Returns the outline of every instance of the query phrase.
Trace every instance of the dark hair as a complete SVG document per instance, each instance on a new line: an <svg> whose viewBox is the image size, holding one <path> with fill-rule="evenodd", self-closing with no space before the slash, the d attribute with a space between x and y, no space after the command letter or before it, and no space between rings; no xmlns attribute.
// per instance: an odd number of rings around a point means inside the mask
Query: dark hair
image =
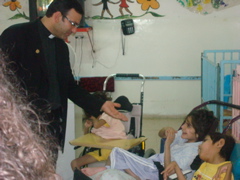
<svg viewBox="0 0 240 180"><path fill-rule="evenodd" d="M107 101L111 101L113 99L107 94L109 93L101 91L97 91L92 94L97 97L99 99ZM83 118L86 119L90 119L90 118L92 115L86 111L84 110L85 117ZM99 115L103 113L99 111Z"/></svg>
<svg viewBox="0 0 240 180"><path fill-rule="evenodd" d="M229 160L235 144L235 140L234 139L231 135L224 134L218 133L220 132L216 132L214 133L210 133L209 135L214 144L220 140L220 139L224 139L225 140L225 144L224 145L221 149L219 153L222 158L225 158L226 162L227 161Z"/></svg>
<svg viewBox="0 0 240 180"><path fill-rule="evenodd" d="M83 8L80 3L76 0L54 0L49 6L46 12L46 16L49 17L51 17L55 12L60 11L62 15L66 16L67 15L69 10L73 9L77 12L83 16L84 14Z"/></svg>
<svg viewBox="0 0 240 180"><path fill-rule="evenodd" d="M204 109L201 109L192 111L186 116L185 120L185 122L188 117L191 117L192 121L193 128L194 128L196 133L198 136L197 141L202 141L206 135L212 132L215 132L218 124L218 119L215 117L213 112Z"/></svg>

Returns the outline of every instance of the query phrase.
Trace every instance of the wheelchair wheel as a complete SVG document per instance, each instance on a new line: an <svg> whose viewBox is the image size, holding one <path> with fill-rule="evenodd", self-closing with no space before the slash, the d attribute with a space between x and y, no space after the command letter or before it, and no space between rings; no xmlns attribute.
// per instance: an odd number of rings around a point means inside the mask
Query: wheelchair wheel
<svg viewBox="0 0 240 180"><path fill-rule="evenodd" d="M155 150L153 149L149 149L145 152L144 157L147 158L148 158L153 155L156 154Z"/></svg>

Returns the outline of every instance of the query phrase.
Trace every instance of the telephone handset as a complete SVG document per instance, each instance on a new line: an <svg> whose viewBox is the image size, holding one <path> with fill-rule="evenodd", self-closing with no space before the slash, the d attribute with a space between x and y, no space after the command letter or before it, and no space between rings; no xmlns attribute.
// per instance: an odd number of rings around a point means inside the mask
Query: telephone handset
<svg viewBox="0 0 240 180"><path fill-rule="evenodd" d="M121 21L122 31L124 35L130 35L134 33L135 31L134 24L132 19L125 19L127 20L123 20Z"/></svg>

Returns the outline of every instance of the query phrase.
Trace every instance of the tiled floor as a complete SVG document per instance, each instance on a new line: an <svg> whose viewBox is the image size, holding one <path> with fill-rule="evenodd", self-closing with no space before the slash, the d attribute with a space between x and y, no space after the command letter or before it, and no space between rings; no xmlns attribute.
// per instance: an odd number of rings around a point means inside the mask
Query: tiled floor
<svg viewBox="0 0 240 180"><path fill-rule="evenodd" d="M183 121L183 117L175 118L170 118L166 117L156 118L157 117L151 118L149 117L145 118L144 116L142 126L142 135L146 137L147 137L146 146L146 150L150 148L153 149L158 153L160 152L160 138L158 137L158 133L161 128L169 126L175 128L176 130L179 128ZM80 108L76 107L75 108L75 109L76 128L75 129L76 133L76 137L78 137L82 135L82 125L81 123L82 111ZM78 156L81 150L80 149L76 151L76 156Z"/></svg>

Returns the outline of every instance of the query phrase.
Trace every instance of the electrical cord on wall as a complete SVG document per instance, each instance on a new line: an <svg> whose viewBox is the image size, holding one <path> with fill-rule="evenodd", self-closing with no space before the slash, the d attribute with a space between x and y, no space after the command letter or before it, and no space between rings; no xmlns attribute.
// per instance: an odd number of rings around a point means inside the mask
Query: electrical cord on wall
<svg viewBox="0 0 240 180"><path fill-rule="evenodd" d="M112 65L110 66L108 66L100 62L101 59L99 60L94 61L99 64L108 69L109 69L113 68L116 64L120 54L121 48L120 49L121 43L121 41L119 41L119 48L117 48L118 50L117 55Z"/></svg>
<svg viewBox="0 0 240 180"><path fill-rule="evenodd" d="M92 45L91 43L93 50L92 52L91 50L91 55L93 60L92 63L92 67L93 69L96 65L96 63L97 63L106 68L106 69L110 69L116 65L117 60L119 56L119 50L117 56L113 65L111 66L107 66L104 64L99 61L101 60L97 60L96 56L96 52L94 48L94 35L92 30Z"/></svg>
<svg viewBox="0 0 240 180"><path fill-rule="evenodd" d="M92 67L93 69L96 63L96 59L95 56L94 56L96 52L94 48L94 36L93 32L94 34L93 30L91 31L92 35L92 40L91 44L92 48L91 54L92 58ZM89 37L90 39L90 36Z"/></svg>
<svg viewBox="0 0 240 180"><path fill-rule="evenodd" d="M108 66L100 61L104 58L97 58L97 54L98 52L93 49L94 47L94 41L93 36L94 38L93 31L92 32L92 45L91 43L92 49L91 53L92 59L92 67L93 69L96 65L96 63L97 63L105 68L109 69L113 68L116 64L117 60L118 60L121 49L120 47L121 45L121 41L119 41L119 46L116 58L113 59L115 59L112 65ZM78 67L78 71L77 69L75 75L78 77L80 76L81 67L83 60L83 40L84 36L82 35L78 35L76 36L75 37L75 51L76 53L78 48L79 49L81 50L76 54L80 53L79 63ZM79 39L80 41L78 44ZM104 59L106 59L105 57Z"/></svg>
<svg viewBox="0 0 240 180"><path fill-rule="evenodd" d="M125 35L124 37L123 33L121 29L121 35L122 47L123 55L125 55Z"/></svg>
<svg viewBox="0 0 240 180"><path fill-rule="evenodd" d="M96 64L97 63L107 69L109 69L113 68L116 64L120 54L121 48L120 49L121 43L121 41L119 41L119 48L117 48L118 50L116 58L113 59L115 59L112 65L110 66L108 66L101 62L101 59L104 59L100 57L101 58L96 58L98 51L94 51L94 53L92 50L91 56L92 54L93 61L92 68L94 68ZM92 36L94 37L93 34ZM93 41L94 43L94 40Z"/></svg>
<svg viewBox="0 0 240 180"><path fill-rule="evenodd" d="M80 75L80 71L83 58L83 40L84 36L82 35L78 36L75 36L75 52L77 52L77 43L80 38L80 59L78 67L78 72L76 72L77 77L81 76Z"/></svg>

